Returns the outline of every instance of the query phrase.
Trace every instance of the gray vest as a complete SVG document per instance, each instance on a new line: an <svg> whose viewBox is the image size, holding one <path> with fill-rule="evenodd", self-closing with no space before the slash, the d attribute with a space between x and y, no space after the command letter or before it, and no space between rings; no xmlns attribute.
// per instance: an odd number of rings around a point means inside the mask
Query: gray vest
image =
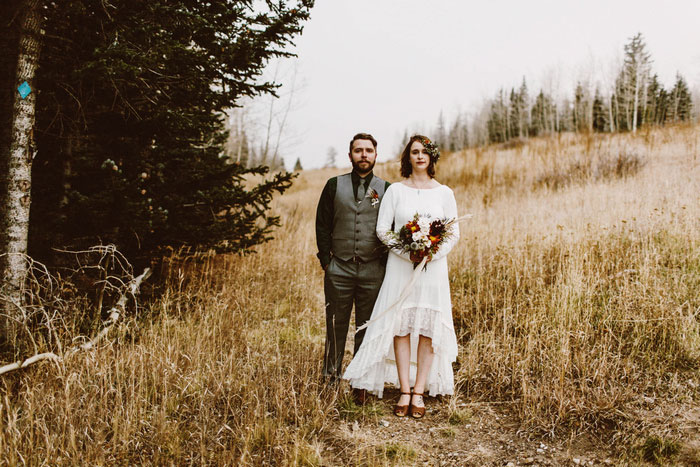
<svg viewBox="0 0 700 467"><path fill-rule="evenodd" d="M376 225L379 207L379 203L372 204L372 198L366 196L359 202L355 200L352 183L351 174L345 174L337 177L337 187L334 202L334 214L331 251L334 256L344 261L349 261L356 257L366 262L380 258L384 253L383 245L376 235ZM375 175L369 184L368 193L372 188L380 201L384 194L386 182Z"/></svg>

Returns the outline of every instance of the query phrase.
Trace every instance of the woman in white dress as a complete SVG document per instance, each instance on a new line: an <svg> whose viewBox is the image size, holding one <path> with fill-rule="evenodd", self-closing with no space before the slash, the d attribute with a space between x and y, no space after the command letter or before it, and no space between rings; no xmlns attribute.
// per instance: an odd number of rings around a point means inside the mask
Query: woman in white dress
<svg viewBox="0 0 700 467"><path fill-rule="evenodd" d="M401 306L385 313L396 302L414 272L414 265L408 254L390 250L385 276L362 344L343 376L354 388L367 390L382 398L385 382L400 387L401 395L394 409L394 415L404 416L410 413L414 418L420 418L426 413L422 395L427 390L430 395L453 394L454 384L452 365L457 355L457 342L453 324L448 274L447 255L459 238L458 223L452 225L454 234L444 241L437 253L432 256ZM393 227L397 230L411 220L416 213L437 218L457 218L456 202L452 190L434 179L435 167L439 154L437 147L425 136L413 135L404 149L401 159L401 174L406 180L391 185L385 193L380 206L376 228L378 237L388 246L392 239L389 233Z"/></svg>

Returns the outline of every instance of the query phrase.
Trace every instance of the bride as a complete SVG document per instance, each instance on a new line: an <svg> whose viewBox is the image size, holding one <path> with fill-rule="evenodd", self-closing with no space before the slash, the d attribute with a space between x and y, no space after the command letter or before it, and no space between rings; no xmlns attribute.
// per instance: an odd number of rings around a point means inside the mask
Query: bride
<svg viewBox="0 0 700 467"><path fill-rule="evenodd" d="M458 223L453 225L454 233L429 260L405 301L390 313L382 313L395 303L414 272L413 264L408 254L390 250L385 276L362 344L343 376L354 388L367 390L382 398L385 382L400 387L401 395L393 413L398 416L411 415L415 418L422 418L426 412L423 397L426 390L433 396L441 394L453 394L454 384L452 365L457 355L457 342L453 325L448 275L447 255L459 238ZM435 165L440 155L437 146L423 135L413 135L401 155L401 174L406 180L391 185L385 193L381 203L376 226L377 235L387 246L391 240L390 232L393 224L396 230L411 220L416 213L437 218L457 218L457 206L452 190L434 179Z"/></svg>

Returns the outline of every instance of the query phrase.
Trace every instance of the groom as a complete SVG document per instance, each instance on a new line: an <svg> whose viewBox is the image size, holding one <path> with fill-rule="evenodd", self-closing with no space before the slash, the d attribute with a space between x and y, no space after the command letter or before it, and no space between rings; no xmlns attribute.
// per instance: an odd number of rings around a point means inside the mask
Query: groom
<svg viewBox="0 0 700 467"><path fill-rule="evenodd" d="M375 232L380 202L389 183L372 174L377 154L377 141L368 133L359 133L352 138L349 148L349 158L353 168L352 172L329 179L322 192L318 206L316 219L317 255L325 272L324 287L326 307L326 341L323 368L324 378L332 383L341 377L343 356L353 303L355 307L355 324L358 328L370 318L385 273L386 253ZM364 329L354 335L354 353L358 351L365 333ZM356 403L365 404L366 390L354 390Z"/></svg>

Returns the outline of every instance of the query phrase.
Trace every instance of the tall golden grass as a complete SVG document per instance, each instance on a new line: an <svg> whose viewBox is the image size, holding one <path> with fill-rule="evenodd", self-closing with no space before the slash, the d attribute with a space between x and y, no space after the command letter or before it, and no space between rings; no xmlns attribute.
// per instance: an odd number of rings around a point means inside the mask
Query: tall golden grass
<svg viewBox="0 0 700 467"><path fill-rule="evenodd" d="M697 126L645 130L636 135L567 135L515 144L474 149L442 158L436 178L454 188L460 212L475 215L461 226L462 238L450 258L453 310L460 346L456 375L458 398L475 401L497 401L511 404L524 427L549 432L606 428L612 433L633 427L640 408L650 401L698 400L700 349L700 199L699 132ZM12 465L146 465L331 465L409 462L415 454L395 445L353 445L337 428L346 402L342 388L326 388L319 379L324 337L322 274L315 256L314 214L325 179L342 171L327 169L302 173L291 190L275 202L274 211L283 219L274 239L249 256L221 255L173 262L164 295L117 328L110 340L97 350L77 355L59 365L44 364L4 376L0 415L0 463ZM393 182L398 179L398 162L385 162L376 171Z"/></svg>

